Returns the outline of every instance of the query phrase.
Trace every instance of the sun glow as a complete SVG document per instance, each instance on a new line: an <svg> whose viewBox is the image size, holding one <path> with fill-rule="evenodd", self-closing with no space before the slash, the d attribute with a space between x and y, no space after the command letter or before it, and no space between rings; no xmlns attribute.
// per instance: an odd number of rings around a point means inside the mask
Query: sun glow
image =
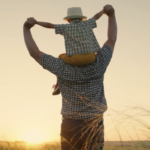
<svg viewBox="0 0 150 150"><path fill-rule="evenodd" d="M39 143L48 141L48 137L46 137L46 134L43 134L45 133L37 129L30 129L28 130L24 133L22 137L24 138L22 138L24 142L25 141L29 143L38 144Z"/></svg>

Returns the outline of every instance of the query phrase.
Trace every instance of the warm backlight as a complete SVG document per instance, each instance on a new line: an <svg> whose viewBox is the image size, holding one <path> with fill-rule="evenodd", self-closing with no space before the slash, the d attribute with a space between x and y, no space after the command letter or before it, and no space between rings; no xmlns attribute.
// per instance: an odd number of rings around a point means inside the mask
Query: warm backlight
<svg viewBox="0 0 150 150"><path fill-rule="evenodd" d="M26 131L25 131L22 136L23 141L25 141L29 143L32 143L37 144L43 142L45 142L49 139L46 139L46 134L45 134L41 131L37 129L30 129Z"/></svg>

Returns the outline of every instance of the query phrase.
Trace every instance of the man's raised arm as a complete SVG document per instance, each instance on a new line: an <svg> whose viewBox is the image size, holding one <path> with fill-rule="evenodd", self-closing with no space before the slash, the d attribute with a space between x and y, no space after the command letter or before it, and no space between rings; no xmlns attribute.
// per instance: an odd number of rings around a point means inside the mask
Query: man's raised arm
<svg viewBox="0 0 150 150"><path fill-rule="evenodd" d="M28 18L26 22L24 23L23 30L25 43L28 50L32 58L33 57L41 66L41 59L43 54L39 49L36 44L33 38L32 37L30 29L35 25L36 21L35 22L34 18Z"/></svg>
<svg viewBox="0 0 150 150"><path fill-rule="evenodd" d="M112 51L113 52L117 37L117 26L115 14L114 8L110 5L106 5L105 7L104 5L104 12L108 17L108 38L104 45L108 45L111 49Z"/></svg>

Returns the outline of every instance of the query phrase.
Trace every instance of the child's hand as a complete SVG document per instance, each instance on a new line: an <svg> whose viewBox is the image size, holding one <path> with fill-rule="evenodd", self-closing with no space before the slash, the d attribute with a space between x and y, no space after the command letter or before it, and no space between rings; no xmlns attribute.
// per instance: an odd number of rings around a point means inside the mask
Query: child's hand
<svg viewBox="0 0 150 150"><path fill-rule="evenodd" d="M109 17L113 15L115 11L113 7L110 5L105 5L104 8L104 13L109 16Z"/></svg>
<svg viewBox="0 0 150 150"><path fill-rule="evenodd" d="M32 28L37 22L34 18L31 17L26 19L28 20L24 23L24 27L26 27L28 29Z"/></svg>

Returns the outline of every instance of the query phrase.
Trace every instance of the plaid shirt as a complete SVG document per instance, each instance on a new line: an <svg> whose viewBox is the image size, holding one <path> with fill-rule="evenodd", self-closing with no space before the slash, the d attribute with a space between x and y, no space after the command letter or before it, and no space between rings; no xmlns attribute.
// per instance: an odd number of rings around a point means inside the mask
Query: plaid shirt
<svg viewBox="0 0 150 150"><path fill-rule="evenodd" d="M97 52L96 56L96 60L92 64L78 67L79 66L73 66L66 63L61 59L60 58L56 58L50 55L44 54L43 53L42 60L42 65L44 69L46 69L52 73L56 75L57 75L59 87L62 95L62 109L61 113L65 118L80 119L89 119L96 116L97 114L101 114L105 112L107 109L107 105L104 92L103 79L104 81L104 74L112 56L112 52L110 48L110 47L105 45L101 50L100 52Z"/></svg>
<svg viewBox="0 0 150 150"><path fill-rule="evenodd" d="M85 21L82 21L78 19L72 20L70 24L54 25L55 27L55 33L57 34L61 34L64 36L65 42L66 51L66 55L70 56L71 55L83 54L90 53L94 53L101 50L99 44L96 39L92 29L96 27L96 22L94 17L90 19Z"/></svg>

